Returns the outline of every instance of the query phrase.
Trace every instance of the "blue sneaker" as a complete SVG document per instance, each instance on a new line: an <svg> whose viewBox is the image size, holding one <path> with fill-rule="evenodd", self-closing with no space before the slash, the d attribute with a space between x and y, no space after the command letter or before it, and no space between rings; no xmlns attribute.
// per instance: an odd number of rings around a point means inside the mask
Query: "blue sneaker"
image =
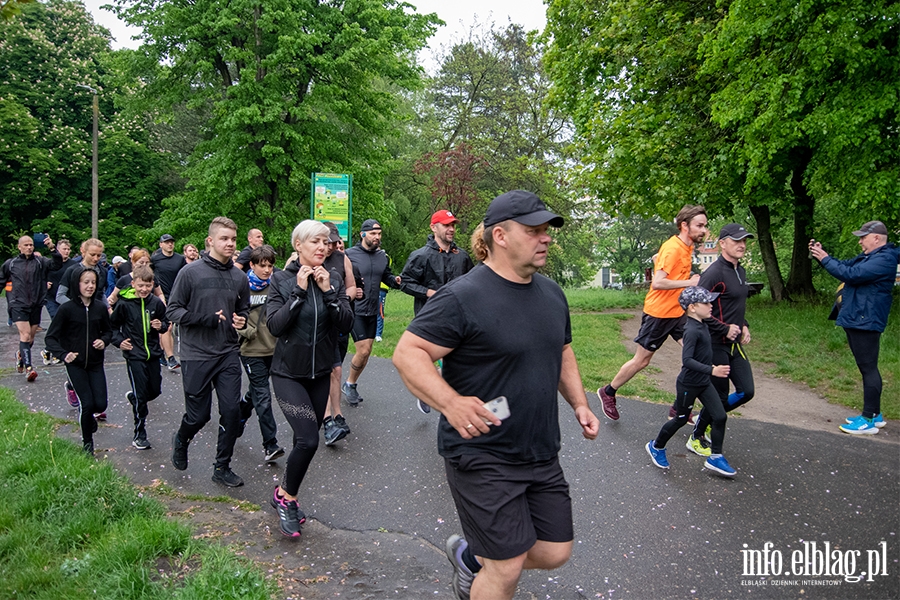
<svg viewBox="0 0 900 600"><path fill-rule="evenodd" d="M854 419L851 423L843 424L838 428L843 432L855 435L872 435L878 433L878 428L875 424L873 419L867 419L861 416Z"/></svg>
<svg viewBox="0 0 900 600"><path fill-rule="evenodd" d="M730 466L726 459L721 455L714 457L716 458L711 457L707 459L704 465L706 468L726 477L734 477L736 474L736 470Z"/></svg>
<svg viewBox="0 0 900 600"><path fill-rule="evenodd" d="M873 423L875 427L879 429L883 428L886 424L882 413L878 413L873 419ZM854 421L865 418L861 415L858 415L854 417L849 417L844 420L848 424L852 424Z"/></svg>
<svg viewBox="0 0 900 600"><path fill-rule="evenodd" d="M668 469L670 465L667 458L665 449L656 449L654 445L654 440L650 440L645 447L654 465L662 469Z"/></svg>

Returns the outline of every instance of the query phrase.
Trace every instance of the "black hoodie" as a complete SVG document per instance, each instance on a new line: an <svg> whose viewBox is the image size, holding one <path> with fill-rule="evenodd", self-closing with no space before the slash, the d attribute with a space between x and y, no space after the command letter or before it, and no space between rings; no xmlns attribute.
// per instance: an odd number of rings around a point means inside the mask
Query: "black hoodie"
<svg viewBox="0 0 900 600"><path fill-rule="evenodd" d="M180 355L183 360L206 360L233 352L239 352L239 338L232 324L232 313L246 318L249 314L250 304L249 299L250 295L248 278L241 270L236 268L230 258L225 265L204 252L199 259L189 264L178 272L167 306L166 315L170 321L180 324ZM221 310L224 322L217 314Z"/></svg>
<svg viewBox="0 0 900 600"><path fill-rule="evenodd" d="M159 343L159 334L166 332L169 328L170 324L165 315L166 307L159 298L151 294L146 298L139 298L132 287L122 289L119 295L119 299L110 317L111 324L116 330L113 337L113 342L118 348L125 339L130 339L133 346L132 350L123 350L123 354L127 360L147 361L156 360L163 357L163 352ZM159 319L162 323L162 328L159 332L149 324L153 319Z"/></svg>
<svg viewBox="0 0 900 600"><path fill-rule="evenodd" d="M76 285L76 290L69 293L69 301L61 305L47 332L45 339L46 348L59 360L64 361L67 354L73 352L78 354L72 365L87 369L102 366L106 349L97 349L93 347L94 340L101 339L107 347L112 341L112 328L105 304L94 297L88 306L84 306ZM74 281L78 281L85 269L78 265L71 269Z"/></svg>

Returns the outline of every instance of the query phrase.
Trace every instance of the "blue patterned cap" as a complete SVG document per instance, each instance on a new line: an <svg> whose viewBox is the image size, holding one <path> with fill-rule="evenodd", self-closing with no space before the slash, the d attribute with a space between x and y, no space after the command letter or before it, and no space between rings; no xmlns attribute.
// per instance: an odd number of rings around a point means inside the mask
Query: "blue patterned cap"
<svg viewBox="0 0 900 600"><path fill-rule="evenodd" d="M699 286L691 286L684 289L679 296L679 302L682 308L686 311L690 304L701 303L710 303L716 299L720 294L715 292L711 292L704 288Z"/></svg>

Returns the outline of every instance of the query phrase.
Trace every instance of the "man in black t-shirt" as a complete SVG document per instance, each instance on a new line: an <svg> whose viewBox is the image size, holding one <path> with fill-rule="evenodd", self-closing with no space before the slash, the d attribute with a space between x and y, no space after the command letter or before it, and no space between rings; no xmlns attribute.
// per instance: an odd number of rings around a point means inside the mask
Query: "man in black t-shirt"
<svg viewBox="0 0 900 600"><path fill-rule="evenodd" d="M248 242L248 246L242 250L235 261L235 266L246 272L250 271L250 255L253 250L264 245L264 237L262 232L258 229L250 229L247 235Z"/></svg>
<svg viewBox="0 0 900 600"><path fill-rule="evenodd" d="M564 219L549 211L534 193L518 190L495 197L487 211L482 239L487 256L482 265L444 285L424 306L400 339L392 360L411 393L441 412L437 449L444 458L448 480L465 537L454 535L447 541L446 552L454 568L454 591L458 599L512 599L522 569L556 569L570 558L574 535L568 486L558 461L560 438L557 392L572 406L585 438L595 439L600 425L588 404L571 343L571 329L566 299L558 284L535 272L545 265L550 242L548 226L561 226ZM501 395L506 397L510 414L503 422L483 404ZM443 378L432 363L443 358Z"/></svg>
<svg viewBox="0 0 900 600"><path fill-rule="evenodd" d="M156 281L163 292L164 300L167 304L173 288L175 280L180 270L186 266L186 261L183 255L174 251L175 239L171 234L165 234L160 237L158 250L154 251L150 258ZM167 367L170 372L174 372L181 367L174 355L174 342L173 327L166 332L160 335L160 344L164 351Z"/></svg>

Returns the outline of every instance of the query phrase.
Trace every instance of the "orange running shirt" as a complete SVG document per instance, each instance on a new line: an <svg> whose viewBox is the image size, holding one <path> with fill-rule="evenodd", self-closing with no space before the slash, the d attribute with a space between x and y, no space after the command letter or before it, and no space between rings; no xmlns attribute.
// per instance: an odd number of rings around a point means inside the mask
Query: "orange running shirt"
<svg viewBox="0 0 900 600"><path fill-rule="evenodd" d="M656 270L664 270L667 274L667 279L674 280L688 280L691 276L692 257L693 245L687 245L677 236L673 236L662 244L654 266ZM660 318L679 318L685 314L678 301L682 288L678 288L670 290L659 290L651 288L645 299L643 312L653 317Z"/></svg>

